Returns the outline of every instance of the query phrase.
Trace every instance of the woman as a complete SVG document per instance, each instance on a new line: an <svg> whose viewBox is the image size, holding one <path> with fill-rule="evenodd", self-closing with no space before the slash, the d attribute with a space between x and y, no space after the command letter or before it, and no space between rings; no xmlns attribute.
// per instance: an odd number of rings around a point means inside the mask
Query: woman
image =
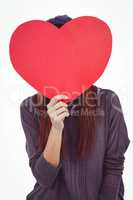
<svg viewBox="0 0 133 200"><path fill-rule="evenodd" d="M26 137L26 150L28 155L30 168L34 177L35 177L36 183L32 191L27 196L27 200L93 200L124 200L124 188L122 176L124 167L124 155L130 142L119 98L117 94L113 91L108 89L103 89L96 86L92 85L77 98L71 102L65 103L68 98L66 95L57 95L50 99L38 93L28 97L21 102L20 109L22 126ZM72 19L66 15L60 15L48 20L59 28L65 23Z"/></svg>

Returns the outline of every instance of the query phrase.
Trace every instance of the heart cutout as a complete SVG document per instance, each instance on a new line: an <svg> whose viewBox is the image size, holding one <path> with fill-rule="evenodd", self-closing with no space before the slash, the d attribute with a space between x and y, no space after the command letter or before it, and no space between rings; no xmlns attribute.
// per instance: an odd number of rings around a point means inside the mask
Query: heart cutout
<svg viewBox="0 0 133 200"><path fill-rule="evenodd" d="M33 87L43 94L49 98L51 98L55 95L61 93L68 95L71 101L81 94L95 82L98 80L103 73L106 67L110 57L112 48L112 36L111 31L109 27L105 22L100 19L96 17L90 16L82 16L73 19L64 24L61 28L59 28L47 21L39 20L32 20L24 23L18 26L13 33L10 40L9 51L11 61L14 68L19 75Z"/></svg>

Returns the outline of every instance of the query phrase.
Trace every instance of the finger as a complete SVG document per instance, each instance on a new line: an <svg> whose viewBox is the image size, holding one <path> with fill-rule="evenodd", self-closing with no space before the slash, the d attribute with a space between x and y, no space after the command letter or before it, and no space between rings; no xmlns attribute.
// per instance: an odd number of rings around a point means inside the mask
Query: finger
<svg viewBox="0 0 133 200"><path fill-rule="evenodd" d="M50 115L52 113L55 112L55 108L51 106L51 107L48 108L47 111Z"/></svg>
<svg viewBox="0 0 133 200"><path fill-rule="evenodd" d="M58 115L63 112L68 112L68 110L64 107L61 108L57 110L56 111L57 116Z"/></svg>
<svg viewBox="0 0 133 200"><path fill-rule="evenodd" d="M65 107L63 108L67 108L68 105L62 102L59 102L57 103L53 106L49 106L47 111L50 112L48 113L54 112L59 109Z"/></svg>
<svg viewBox="0 0 133 200"><path fill-rule="evenodd" d="M63 119L69 115L67 112L64 112L62 113L58 116L57 117L58 120L65 120Z"/></svg>
<svg viewBox="0 0 133 200"><path fill-rule="evenodd" d="M67 104L61 101L60 101L58 102L54 105L55 110L56 109L60 109L59 108L63 107L67 108L69 106Z"/></svg>
<svg viewBox="0 0 133 200"><path fill-rule="evenodd" d="M48 105L48 107L53 105L58 102L58 100L64 99L68 99L69 97L65 95L57 95L53 97L50 101Z"/></svg>

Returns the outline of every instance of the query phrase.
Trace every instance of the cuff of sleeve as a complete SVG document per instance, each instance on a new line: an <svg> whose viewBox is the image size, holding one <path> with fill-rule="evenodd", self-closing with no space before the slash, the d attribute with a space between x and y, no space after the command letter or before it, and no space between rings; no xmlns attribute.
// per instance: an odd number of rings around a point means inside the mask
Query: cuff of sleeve
<svg viewBox="0 0 133 200"><path fill-rule="evenodd" d="M57 176L59 171L62 166L62 165L61 161L57 167L56 167L49 162L44 158L43 153L41 153L41 154L37 161L35 168L39 178L38 179L38 183L39 181L40 185L44 186L51 187Z"/></svg>

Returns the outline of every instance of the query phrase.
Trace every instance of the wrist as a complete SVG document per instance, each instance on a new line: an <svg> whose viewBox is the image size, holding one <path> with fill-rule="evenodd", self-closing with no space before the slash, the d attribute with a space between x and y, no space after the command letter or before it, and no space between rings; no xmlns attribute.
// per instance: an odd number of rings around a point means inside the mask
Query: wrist
<svg viewBox="0 0 133 200"><path fill-rule="evenodd" d="M51 129L52 135L53 133L56 134L61 135L63 130L63 126L62 128L55 127L57 126L52 125Z"/></svg>

